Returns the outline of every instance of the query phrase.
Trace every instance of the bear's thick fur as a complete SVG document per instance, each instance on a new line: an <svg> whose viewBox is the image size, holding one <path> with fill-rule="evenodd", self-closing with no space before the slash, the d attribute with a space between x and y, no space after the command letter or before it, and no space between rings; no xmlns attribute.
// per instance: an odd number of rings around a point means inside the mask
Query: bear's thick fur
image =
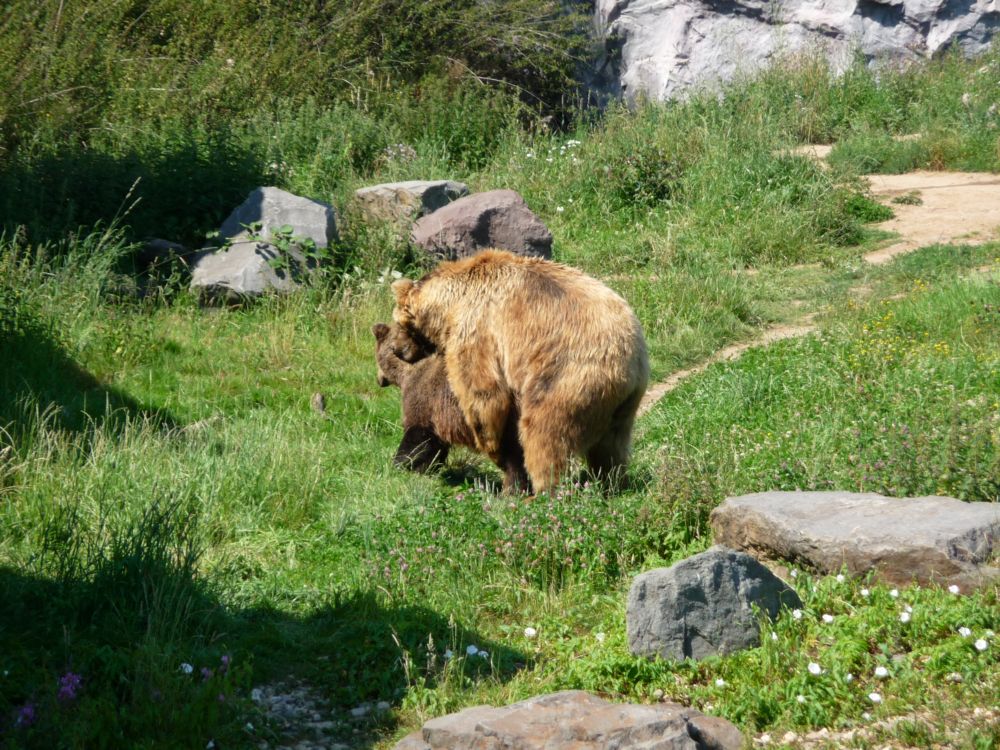
<svg viewBox="0 0 1000 750"><path fill-rule="evenodd" d="M495 460L500 457L503 434L513 411L518 411L518 434L524 453L526 468L536 491L544 491L560 480L573 453L584 455L592 471L601 476L613 475L627 463L635 414L649 379L648 353L639 322L626 302L604 284L576 269L542 259L523 257L501 250L487 250L467 259L443 263L416 283L405 278L392 284L396 300L393 319L418 345L396 347L396 353L412 362L436 349L444 357L446 374L479 450Z"/></svg>
<svg viewBox="0 0 1000 750"><path fill-rule="evenodd" d="M421 347L396 325L377 323L371 328L376 340L376 358L378 370L378 382L381 387L396 385L401 389L404 436L394 458L394 464L420 471L424 471L446 460L450 447L455 444L475 449L475 440L446 376L444 357L433 353L412 364L399 357L395 352L401 351L409 356L424 356L416 353ZM504 492L529 491L529 481L524 465L524 456L517 438L516 412L512 415L502 439L498 465L504 473Z"/></svg>

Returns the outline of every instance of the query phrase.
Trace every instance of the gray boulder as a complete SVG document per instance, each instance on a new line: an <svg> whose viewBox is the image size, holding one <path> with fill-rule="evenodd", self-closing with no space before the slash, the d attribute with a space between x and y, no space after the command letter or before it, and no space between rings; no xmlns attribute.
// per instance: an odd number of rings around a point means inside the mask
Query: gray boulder
<svg viewBox="0 0 1000 750"><path fill-rule="evenodd" d="M411 242L433 256L447 260L466 257L488 248L500 248L525 256L551 257L552 235L544 224L528 207L521 196L513 190L494 190L463 197L418 220L414 226L410 238Z"/></svg>
<svg viewBox="0 0 1000 750"><path fill-rule="evenodd" d="M310 264L307 258L297 249L291 248L283 252L269 243L242 239L223 249L211 249L196 256L193 265L191 288L196 291L203 300L233 303L248 300L268 292L289 293L299 288L303 279L303 272Z"/></svg>
<svg viewBox="0 0 1000 750"><path fill-rule="evenodd" d="M674 704L614 704L582 691L565 691L532 698L509 706L498 708L479 706L428 721L421 730L406 737L397 744L394 750L466 750L470 748L524 750L694 750L740 750L743 746L742 734L734 725L724 719L707 716L693 709Z"/></svg>
<svg viewBox="0 0 1000 750"><path fill-rule="evenodd" d="M782 606L793 607L801 606L801 601L795 592L760 563L744 553L717 546L667 568L654 569L638 575L633 581L627 600L626 620L629 648L633 654L672 660L695 659L730 653L760 644L759 624L753 606L773 619Z"/></svg>
<svg viewBox="0 0 1000 750"><path fill-rule="evenodd" d="M410 228L410 224L415 220L445 206L458 199L469 194L468 186L461 182L442 180L438 181L410 181L380 184L355 190L355 205L362 218L368 221L387 222Z"/></svg>
<svg viewBox="0 0 1000 750"><path fill-rule="evenodd" d="M872 571L889 584L930 583L976 587L996 580L1000 572L989 564L1000 552L1000 503L966 503L949 497L890 498L872 493L830 492L768 492L728 498L712 512L711 523L716 541L734 548L748 550L758 557L799 561L828 574L846 567L851 574L859 576Z"/></svg>
<svg viewBox="0 0 1000 750"><path fill-rule="evenodd" d="M932 57L955 46L968 55L984 52L1000 23L1000 15L994 2L952 2L948 0L793 0L777 3L766 0L734 0L722 3L705 0L596 0L595 22L609 49L605 66L613 68L612 86L631 100L641 95L655 100L674 98L695 87L726 80L761 69L774 59L802 52L817 52L825 56L836 70L844 69L858 50L870 61L878 59L907 60Z"/></svg>
<svg viewBox="0 0 1000 750"><path fill-rule="evenodd" d="M261 187L251 192L246 200L230 214L219 230L220 237L228 244L221 248L209 248L193 257L191 288L206 300L237 301L255 297L269 291L287 293L299 287L305 273L315 265L316 254L338 238L335 211L331 205L292 194L274 187Z"/></svg>
<svg viewBox="0 0 1000 750"><path fill-rule="evenodd" d="M295 236L311 239L317 247L324 248L338 239L335 209L328 204L296 195L275 187L261 187L252 191L244 202L233 211L218 230L223 239L236 240L249 238L255 234L266 240L277 233L284 226L291 226ZM247 228L259 223L259 229L255 232Z"/></svg>

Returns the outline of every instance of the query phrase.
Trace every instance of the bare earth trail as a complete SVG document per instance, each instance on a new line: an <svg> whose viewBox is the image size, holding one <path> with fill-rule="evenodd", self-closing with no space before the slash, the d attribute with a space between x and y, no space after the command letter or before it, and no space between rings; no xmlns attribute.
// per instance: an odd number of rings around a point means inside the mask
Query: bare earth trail
<svg viewBox="0 0 1000 750"><path fill-rule="evenodd" d="M874 228L897 234L898 238L889 245L863 255L863 260L872 265L883 264L902 254L933 244L980 244L1000 237L1000 174L917 171L898 175L868 175L873 196L892 207L896 217L878 224ZM675 372L664 380L650 386L639 408L639 415L644 414L661 398L688 377L701 372L713 363L735 359L748 349L768 345L780 340L804 336L815 330L809 315L796 323L773 326L753 340L728 346L693 367ZM810 146L795 150L801 154L822 160L829 152L829 146ZM913 203L891 203L892 199L908 195Z"/></svg>

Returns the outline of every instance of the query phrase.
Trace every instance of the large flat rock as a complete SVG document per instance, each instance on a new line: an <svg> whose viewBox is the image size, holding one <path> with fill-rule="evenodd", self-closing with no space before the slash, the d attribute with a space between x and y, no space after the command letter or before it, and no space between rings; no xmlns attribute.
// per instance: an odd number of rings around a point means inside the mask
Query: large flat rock
<svg viewBox="0 0 1000 750"><path fill-rule="evenodd" d="M740 750L743 745L742 735L736 727L724 719L704 715L696 710L675 704L614 704L583 691L565 691L536 697L505 707L478 706L428 721L423 728L400 741L393 750L595 750Z"/></svg>
<svg viewBox="0 0 1000 750"><path fill-rule="evenodd" d="M915 583L977 587L1000 578L1000 570L991 566L1000 551L1000 503L966 503L949 497L888 498L875 493L829 492L767 492L728 498L712 512L711 523L716 541L764 559L782 559L801 562L827 573L838 572L843 565L853 576L875 571L882 580L897 585Z"/></svg>

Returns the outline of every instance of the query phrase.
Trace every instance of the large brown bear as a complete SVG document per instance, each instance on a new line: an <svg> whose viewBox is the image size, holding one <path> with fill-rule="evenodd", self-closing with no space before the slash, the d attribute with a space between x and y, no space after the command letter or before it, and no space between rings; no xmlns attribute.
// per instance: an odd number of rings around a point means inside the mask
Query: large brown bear
<svg viewBox="0 0 1000 750"><path fill-rule="evenodd" d="M592 471L601 476L613 475L627 463L635 414L649 379L647 350L639 322L625 301L602 283L573 268L542 259L523 257L501 250L486 250L467 259L443 263L416 283L405 278L392 284L396 300L394 320L418 345L397 348L397 354L411 362L436 349L444 358L447 377L480 451L498 461L506 425L515 409L518 413L518 437L523 448L526 468L536 491L544 491L558 482L574 452L585 456Z"/></svg>
<svg viewBox="0 0 1000 750"><path fill-rule="evenodd" d="M417 355L412 348L417 345L398 326L376 323L372 329L376 342L376 356L379 386L397 385L401 390L404 436L394 458L394 464L422 472L446 460L450 446L455 445L475 448L474 437L447 379L444 358L434 353L411 364L394 353L397 349L412 357ZM502 439L498 464L504 473L503 488L505 492L529 491L529 481L524 465L524 456L517 438L516 412L512 414Z"/></svg>

